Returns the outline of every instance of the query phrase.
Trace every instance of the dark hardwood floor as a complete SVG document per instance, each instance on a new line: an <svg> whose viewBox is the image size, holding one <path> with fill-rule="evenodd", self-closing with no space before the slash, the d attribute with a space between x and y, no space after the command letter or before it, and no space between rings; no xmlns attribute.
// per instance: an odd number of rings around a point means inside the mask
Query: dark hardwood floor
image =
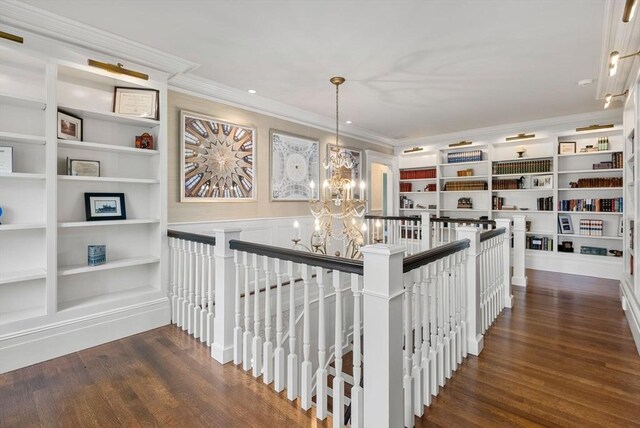
<svg viewBox="0 0 640 428"><path fill-rule="evenodd" d="M516 289L514 310L505 310L485 338L485 349L479 358L469 357L434 402L416 426L602 426L611 427L640 426L640 361L619 303L617 282L537 271L528 271L530 286L525 290ZM314 411L302 412L297 405L232 365L222 366L211 359L207 349L175 327L168 326L5 374L0 376L0 426L62 426L66 427L119 426L293 427L330 426L330 421L316 423Z"/></svg>

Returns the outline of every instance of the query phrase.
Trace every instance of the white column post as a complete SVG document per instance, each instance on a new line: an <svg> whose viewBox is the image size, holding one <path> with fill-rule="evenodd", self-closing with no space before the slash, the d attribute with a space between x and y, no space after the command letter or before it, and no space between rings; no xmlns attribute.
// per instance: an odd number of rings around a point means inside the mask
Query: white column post
<svg viewBox="0 0 640 428"><path fill-rule="evenodd" d="M365 371L364 369L364 426L383 426L394 428L403 426L403 372L402 329L403 265L404 247L378 244L362 248L364 263L364 306L363 310Z"/></svg>
<svg viewBox="0 0 640 428"><path fill-rule="evenodd" d="M514 235L514 249L513 272L512 285L527 287L527 279L525 270L526 244L526 215L513 215L514 225L513 231Z"/></svg>
<svg viewBox="0 0 640 428"><path fill-rule="evenodd" d="M467 317L467 336L468 352L474 355L479 355L483 348L483 344L482 325L480 307L480 267L479 263L480 247L480 239L481 229L479 228L465 226L456 229L457 235L457 240L466 239L470 239L470 246L468 249L466 265L466 286L464 291L467 297L467 309L466 313Z"/></svg>
<svg viewBox="0 0 640 428"><path fill-rule="evenodd" d="M499 228L505 227L505 236L502 245L501 253L502 261L501 265L503 270L502 274L503 288L503 303L504 307L512 308L513 304L513 296L511 290L511 248L511 219L496 219L496 227ZM514 250L514 257L515 255L515 248Z"/></svg>
<svg viewBox="0 0 640 428"><path fill-rule="evenodd" d="M430 250L432 247L431 218L430 212L422 212L421 215L421 232L420 251Z"/></svg>
<svg viewBox="0 0 640 428"><path fill-rule="evenodd" d="M213 329L213 343L211 349L211 354L214 359L223 364L233 360L235 313L235 301L236 285L235 280L236 268L234 260L234 252L229 249L229 240L238 239L241 229L231 228L224 229L215 229L216 244L214 250L215 305Z"/></svg>

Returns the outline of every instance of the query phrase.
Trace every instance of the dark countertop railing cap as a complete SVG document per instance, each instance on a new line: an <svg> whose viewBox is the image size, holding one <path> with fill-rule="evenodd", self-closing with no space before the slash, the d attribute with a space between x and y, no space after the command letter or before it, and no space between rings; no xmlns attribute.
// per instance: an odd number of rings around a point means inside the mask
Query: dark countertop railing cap
<svg viewBox="0 0 640 428"><path fill-rule="evenodd" d="M167 237L181 239L205 244L215 246L216 242L215 236L201 234L168 229L167 232Z"/></svg>

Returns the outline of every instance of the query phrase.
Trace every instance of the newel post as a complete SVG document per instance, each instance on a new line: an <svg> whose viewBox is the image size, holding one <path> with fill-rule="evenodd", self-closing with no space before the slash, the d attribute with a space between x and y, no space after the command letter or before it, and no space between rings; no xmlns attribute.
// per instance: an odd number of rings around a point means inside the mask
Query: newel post
<svg viewBox="0 0 640 428"><path fill-rule="evenodd" d="M503 299L504 307L511 308L513 305L513 295L511 291L511 219L496 219L496 228L505 228L505 234L500 255L503 261L502 265Z"/></svg>
<svg viewBox="0 0 640 428"><path fill-rule="evenodd" d="M214 249L215 269L214 273L215 299L215 314L213 344L211 348L211 354L214 359L223 364L233 360L235 315L235 271L234 252L229 247L229 241L233 239L239 239L241 229L234 228L214 229L216 240Z"/></svg>
<svg viewBox="0 0 640 428"><path fill-rule="evenodd" d="M424 251L428 250L432 248L432 244L431 221L431 217L430 213L426 213L422 212L421 215L421 245L420 250Z"/></svg>
<svg viewBox="0 0 640 428"><path fill-rule="evenodd" d="M403 295L404 291L403 280L403 257L405 249L399 246L378 244L363 247L364 263L363 309L364 343L363 355L366 359L364 374L364 427L382 426L394 428L403 426L403 352L402 347Z"/></svg>
<svg viewBox="0 0 640 428"><path fill-rule="evenodd" d="M514 225L513 231L514 235L514 249L513 272L513 276L512 281L513 285L527 287L527 279L525 271L526 243L526 215L513 215Z"/></svg>
<svg viewBox="0 0 640 428"><path fill-rule="evenodd" d="M466 239L470 239L470 245L468 249L466 267L465 265L466 280L465 291L467 298L466 304L467 324L467 332L468 352L477 356L481 353L484 344L483 341L480 305L480 254L481 250L480 243L480 235L483 229L472 227L465 226L456 228L457 240Z"/></svg>

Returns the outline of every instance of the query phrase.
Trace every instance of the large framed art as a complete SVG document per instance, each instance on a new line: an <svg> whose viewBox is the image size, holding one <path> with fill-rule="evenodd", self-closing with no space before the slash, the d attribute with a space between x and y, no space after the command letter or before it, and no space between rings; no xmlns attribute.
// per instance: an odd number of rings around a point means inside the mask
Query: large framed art
<svg viewBox="0 0 640 428"><path fill-rule="evenodd" d="M271 150L271 185L270 192L272 201L304 201L318 198L319 168L319 141L305 137L291 134L276 130L270 130ZM310 185L311 181L317 184L312 189Z"/></svg>
<svg viewBox="0 0 640 428"><path fill-rule="evenodd" d="M181 202L251 201L256 199L255 178L256 147L255 143L256 133L254 128L225 122L212 117L192 112L181 111Z"/></svg>
<svg viewBox="0 0 640 428"><path fill-rule="evenodd" d="M365 195L360 195L361 189L359 185L362 179L363 165L362 152L360 151L343 147L339 147L334 145L328 144L327 147L327 162L330 166L330 159L339 155L345 155L351 158L353 162L353 168L349 169L342 167L340 173L343 178L351 179L356 185L353 191L353 195L354 199L364 198ZM331 167L326 171L328 177L333 176L333 171Z"/></svg>

